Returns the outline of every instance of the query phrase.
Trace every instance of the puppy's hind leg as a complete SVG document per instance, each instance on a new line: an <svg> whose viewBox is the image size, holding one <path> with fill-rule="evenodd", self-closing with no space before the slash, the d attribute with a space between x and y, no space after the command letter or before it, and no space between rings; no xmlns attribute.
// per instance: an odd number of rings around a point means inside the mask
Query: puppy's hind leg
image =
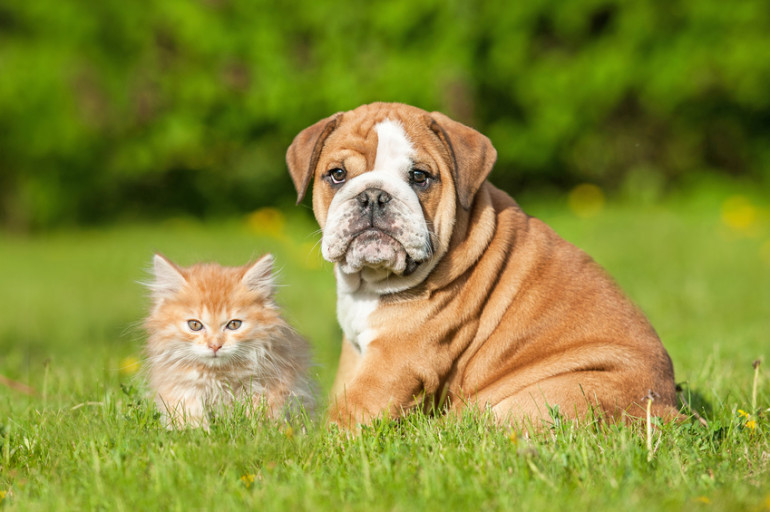
<svg viewBox="0 0 770 512"><path fill-rule="evenodd" d="M617 392L617 387L607 372L587 371L559 375L548 378L520 390L502 400L493 406L493 411L500 422L510 422L527 430L541 431L550 427L559 419L583 420L590 419L598 412L599 416L606 413L614 417L622 401Z"/></svg>

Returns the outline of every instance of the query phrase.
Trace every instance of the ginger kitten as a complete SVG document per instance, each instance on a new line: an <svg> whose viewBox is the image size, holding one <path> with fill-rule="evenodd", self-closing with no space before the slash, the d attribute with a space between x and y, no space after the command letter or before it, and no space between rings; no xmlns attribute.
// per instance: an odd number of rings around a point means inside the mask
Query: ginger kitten
<svg viewBox="0 0 770 512"><path fill-rule="evenodd" d="M308 372L310 361L308 344L282 318L274 299L275 286L272 273L273 258L269 253L254 263L239 267L225 267L211 263L182 268L160 255L154 256L154 281L148 284L153 300L152 310L145 323L149 336L146 349L150 384L155 393L156 404L164 415L169 427L187 425L207 427L209 414L235 400L247 402L256 407L265 406L270 417L279 418L291 413L301 405L311 415L316 404Z"/></svg>

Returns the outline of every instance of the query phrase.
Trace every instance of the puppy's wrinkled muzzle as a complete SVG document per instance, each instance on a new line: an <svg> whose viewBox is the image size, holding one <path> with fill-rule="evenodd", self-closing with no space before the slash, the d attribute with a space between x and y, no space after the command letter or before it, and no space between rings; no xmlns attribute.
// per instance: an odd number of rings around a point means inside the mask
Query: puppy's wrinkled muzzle
<svg viewBox="0 0 770 512"><path fill-rule="evenodd" d="M389 235L379 229L369 229L354 238L348 247L342 263L342 271L346 273L355 273L360 271L365 267L376 269L386 269L397 274L402 274L407 268L407 253L399 242Z"/></svg>
<svg viewBox="0 0 770 512"><path fill-rule="evenodd" d="M351 198L347 215L343 217L346 227L341 230L342 238L346 243L336 245L337 251L330 251L329 256L337 256L336 260L341 264L341 270L350 275L367 269L368 273L375 270L377 274L382 272L400 275L408 275L418 267L419 261L410 255L401 239L410 228L406 225L391 194L377 187L367 188Z"/></svg>

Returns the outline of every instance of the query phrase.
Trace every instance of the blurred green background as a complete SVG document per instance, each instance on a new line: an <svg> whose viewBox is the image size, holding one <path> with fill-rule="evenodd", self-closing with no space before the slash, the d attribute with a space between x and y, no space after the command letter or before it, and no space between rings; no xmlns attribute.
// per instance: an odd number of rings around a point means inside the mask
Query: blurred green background
<svg viewBox="0 0 770 512"><path fill-rule="evenodd" d="M766 0L743 0L728 6L715 0L639 1L590 0L529 2L406 0L356 2L233 0L96 1L0 0L0 349L0 374L43 388L47 365L65 381L78 374L86 390L99 371L117 378L139 358L144 335L140 325L148 305L140 284L155 249L184 265L207 259L237 266L264 252L275 253L280 276L279 300L291 322L313 342L322 389L332 384L339 344L332 266L321 261L308 198L300 209L283 159L294 134L321 118L374 100L399 101L443 112L489 135L500 155L490 179L603 264L650 317L673 356L680 380L712 381L703 364L711 357L722 376L731 363L745 366L765 352L770 286L770 14ZM94 364L86 372L82 358L87 352Z"/></svg>
<svg viewBox="0 0 770 512"><path fill-rule="evenodd" d="M521 190L565 190L587 180L618 196L654 198L714 175L736 178L767 188L770 180L770 12L766 0L743 0L729 4L712 0L598 0L525 2L434 0L377 0L362 2L235 0L94 1L78 0L1 1L0 6L0 227L21 232L67 225L186 215L208 218L247 212L263 206L289 204L295 198L282 157L297 131L329 114L375 100L400 101L443 112L488 134L500 153L493 181L515 195Z"/></svg>

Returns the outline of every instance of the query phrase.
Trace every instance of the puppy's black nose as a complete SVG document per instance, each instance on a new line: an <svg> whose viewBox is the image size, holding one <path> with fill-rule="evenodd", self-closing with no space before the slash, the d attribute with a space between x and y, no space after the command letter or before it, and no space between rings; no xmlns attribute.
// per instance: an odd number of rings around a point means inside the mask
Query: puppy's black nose
<svg viewBox="0 0 770 512"><path fill-rule="evenodd" d="M374 209L381 208L391 200L391 195L381 189L371 188L373 189L368 189L360 193L356 198L362 209L367 209L371 206Z"/></svg>

